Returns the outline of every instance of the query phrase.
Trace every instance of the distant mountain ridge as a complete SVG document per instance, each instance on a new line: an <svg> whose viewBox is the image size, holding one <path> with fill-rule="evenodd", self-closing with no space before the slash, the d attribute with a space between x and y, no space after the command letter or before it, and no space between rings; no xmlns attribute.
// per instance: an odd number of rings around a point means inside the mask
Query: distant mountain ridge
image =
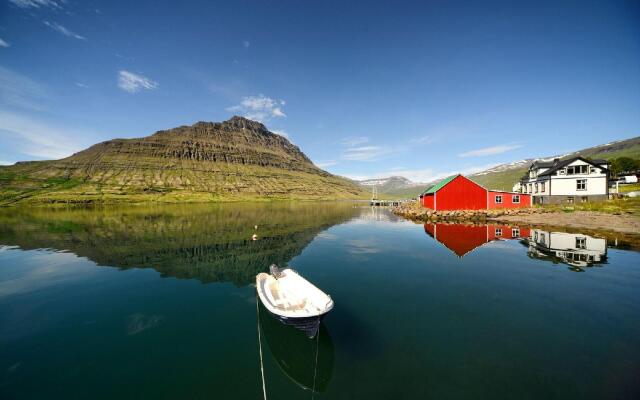
<svg viewBox="0 0 640 400"><path fill-rule="evenodd" d="M512 190L514 184L527 172L530 165L535 161L550 161L556 158L563 159L571 157L580 156L587 158L595 158L609 160L620 157L640 158L640 137L633 138L611 142L568 153L538 158L532 158L499 165L480 172L469 175L469 178L482 185L490 189L507 190Z"/></svg>
<svg viewBox="0 0 640 400"><path fill-rule="evenodd" d="M371 193L373 189L373 186L375 186L380 196L387 197L414 197L420 194L424 188L425 184L412 181L404 177L398 176L392 176L385 178L376 178L357 181L361 186L366 188Z"/></svg>
<svg viewBox="0 0 640 400"><path fill-rule="evenodd" d="M530 158L501 164L485 170L468 175L469 178L490 189L507 190L512 190L514 184L527 172L530 165L535 161L550 161L556 158L562 159L575 156L580 156L592 158L600 158L608 160L619 157L640 158L640 136L629 139L616 141L603 144L568 153L538 158ZM382 197L415 197L421 194L424 190L440 180L423 183L414 182L404 177L398 176L393 176L386 178L377 178L358 181L358 183L366 188L371 192L371 186L375 185Z"/></svg>
<svg viewBox="0 0 640 400"><path fill-rule="evenodd" d="M194 201L282 199L327 199L362 198L364 193L361 187L346 178L335 176L315 166L303 152L285 138L270 131L261 123L237 116L223 122L203 122L161 131L146 137L131 139L115 139L99 143L61 160L31 162L22 162L12 166L0 168L0 205L20 202L53 202L170 201Z"/></svg>

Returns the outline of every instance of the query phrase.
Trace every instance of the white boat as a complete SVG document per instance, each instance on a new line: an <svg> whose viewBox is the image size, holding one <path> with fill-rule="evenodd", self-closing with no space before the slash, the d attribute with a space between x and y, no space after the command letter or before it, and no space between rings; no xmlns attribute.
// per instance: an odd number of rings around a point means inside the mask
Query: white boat
<svg viewBox="0 0 640 400"><path fill-rule="evenodd" d="M334 303L331 297L315 286L292 269L288 268L279 271L276 265L271 265L271 274L261 273L256 276L256 286L259 298L266 309L285 323L296 327L304 331L311 337L315 336L322 317L332 310Z"/></svg>

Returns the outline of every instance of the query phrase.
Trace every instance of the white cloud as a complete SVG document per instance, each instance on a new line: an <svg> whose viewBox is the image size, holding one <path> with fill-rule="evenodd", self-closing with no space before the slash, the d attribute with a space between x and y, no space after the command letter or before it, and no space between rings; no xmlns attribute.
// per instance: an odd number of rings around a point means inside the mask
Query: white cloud
<svg viewBox="0 0 640 400"><path fill-rule="evenodd" d="M243 45L245 48L249 48L250 46L250 42L246 40L244 42L243 40Z"/></svg>
<svg viewBox="0 0 640 400"><path fill-rule="evenodd" d="M4 47L5 48L10 47L10 44L7 42L0 38L0 47Z"/></svg>
<svg viewBox="0 0 640 400"><path fill-rule="evenodd" d="M402 176L414 182L423 183L428 183L456 174L468 175L494 167L499 164L493 163L484 165L468 166L458 170L452 170L448 171L438 170L432 168L420 169L405 169L401 170L395 169L387 170L372 174L355 175L347 174L346 177L356 180L360 180L386 178L390 176Z"/></svg>
<svg viewBox="0 0 640 400"><path fill-rule="evenodd" d="M26 77L7 68L0 66L0 105L33 110L43 110L42 102L47 96L46 91L42 85Z"/></svg>
<svg viewBox="0 0 640 400"><path fill-rule="evenodd" d="M315 165L320 168L325 168L336 165L339 163L335 160L328 160L324 161L314 162Z"/></svg>
<svg viewBox="0 0 640 400"><path fill-rule="evenodd" d="M89 88L89 86L83 83L79 82L75 82L75 85L81 88Z"/></svg>
<svg viewBox="0 0 640 400"><path fill-rule="evenodd" d="M60 8L60 6L57 2L50 0L10 0L10 2L21 8L36 8L45 7L56 8Z"/></svg>
<svg viewBox="0 0 640 400"><path fill-rule="evenodd" d="M86 38L76 33L71 31L65 27L55 22L45 21L43 21L45 25L58 32L66 36L81 40L85 40L86 42Z"/></svg>
<svg viewBox="0 0 640 400"><path fill-rule="evenodd" d="M158 83L144 76L140 75L124 70L120 70L118 73L118 87L127 92L132 93L137 93L142 89L151 90L156 89L159 85Z"/></svg>
<svg viewBox="0 0 640 400"><path fill-rule="evenodd" d="M369 142L369 138L364 136L360 136L358 137L348 137L344 139L340 142L341 144L349 147L353 147L362 144Z"/></svg>
<svg viewBox="0 0 640 400"><path fill-rule="evenodd" d="M411 139L409 142L413 144L430 144L434 142L435 141L435 137L431 135L427 135L423 136Z"/></svg>
<svg viewBox="0 0 640 400"><path fill-rule="evenodd" d="M0 110L0 138L4 138L0 142L7 140L12 139L17 143L17 151L33 157L47 159L57 159L66 157L80 150L86 146L86 141L81 139L87 137L86 132L78 133L72 133L46 123L36 121L34 118L15 113Z"/></svg>
<svg viewBox="0 0 640 400"><path fill-rule="evenodd" d="M8 161L4 160L0 160L0 165L13 165L15 162Z"/></svg>
<svg viewBox="0 0 640 400"><path fill-rule="evenodd" d="M458 155L460 157L481 157L500 154L522 147L522 145L514 144L509 144L507 145L500 145L478 149L465 152Z"/></svg>
<svg viewBox="0 0 640 400"><path fill-rule="evenodd" d="M233 106L225 109L230 112L240 112L247 118L260 122L265 122L273 118L282 118L287 116L283 111L282 108L286 103L282 100L276 100L261 94L257 96L248 96L243 98L239 105Z"/></svg>
<svg viewBox="0 0 640 400"><path fill-rule="evenodd" d="M383 156L387 155L393 152L393 149L386 147L370 145L368 146L352 147L345 150L342 155L342 159L346 160L355 161L373 161L377 160Z"/></svg>

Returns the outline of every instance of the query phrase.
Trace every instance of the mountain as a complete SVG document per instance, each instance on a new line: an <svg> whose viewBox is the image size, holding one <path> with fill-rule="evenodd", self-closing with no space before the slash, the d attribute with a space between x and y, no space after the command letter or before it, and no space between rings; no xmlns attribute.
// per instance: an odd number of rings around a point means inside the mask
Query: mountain
<svg viewBox="0 0 640 400"><path fill-rule="evenodd" d="M620 157L630 157L636 159L640 159L640 137L636 137L630 139L612 142L580 150L566 154L562 154L541 158L532 158L499 165L495 167L470 175L469 178L482 185L490 189L507 190L512 190L513 185L527 172L530 165L536 160L545 161L549 161L555 158L563 159L576 156L609 160Z"/></svg>
<svg viewBox="0 0 640 400"><path fill-rule="evenodd" d="M269 131L263 124L237 116L221 123L203 122L157 132L150 136L133 139L115 139L100 143L64 159L51 161L21 162L13 166L0 168L0 204L10 204L18 202L70 202L165 201L169 202L264 199L327 199L362 198L367 194L353 181L333 175L315 166L303 152L285 138Z"/></svg>
<svg viewBox="0 0 640 400"><path fill-rule="evenodd" d="M152 268L166 277L197 279L203 282L232 282L240 287L255 282L255 274L265 271L272 262L284 266L295 257L320 233L331 226L343 223L362 212L347 202L340 202L321 207L309 202L278 202L273 203L249 204L245 203L221 206L213 204L157 204L134 207L74 207L54 209L37 207L0 208L0 251L3 246L19 246L22 250L41 249L71 252L80 257L85 257L99 265L123 269L138 268ZM259 240L250 239L255 232Z"/></svg>
<svg viewBox="0 0 640 400"><path fill-rule="evenodd" d="M378 192L378 197L385 198L410 198L418 196L425 189L425 184L414 182L404 177L398 176L390 176L392 177L384 178L371 179L356 181L370 193L372 192L374 185Z"/></svg>

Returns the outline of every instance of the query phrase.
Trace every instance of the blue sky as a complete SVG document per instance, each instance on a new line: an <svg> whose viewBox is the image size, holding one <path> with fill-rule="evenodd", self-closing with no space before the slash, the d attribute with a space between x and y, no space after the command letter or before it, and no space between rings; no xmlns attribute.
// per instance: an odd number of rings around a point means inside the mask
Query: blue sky
<svg viewBox="0 0 640 400"><path fill-rule="evenodd" d="M33 0L0 0L0 162L60 158L105 139L145 136L162 129L203 121L224 121L236 113L261 120L272 130L287 136L315 162L332 173L358 178L403 175L418 181L427 181L454 172L466 173L504 162L565 152L640 135L640 4L632 1L472 2L439 1L405 2L356 2L244 1L216 2Z"/></svg>

